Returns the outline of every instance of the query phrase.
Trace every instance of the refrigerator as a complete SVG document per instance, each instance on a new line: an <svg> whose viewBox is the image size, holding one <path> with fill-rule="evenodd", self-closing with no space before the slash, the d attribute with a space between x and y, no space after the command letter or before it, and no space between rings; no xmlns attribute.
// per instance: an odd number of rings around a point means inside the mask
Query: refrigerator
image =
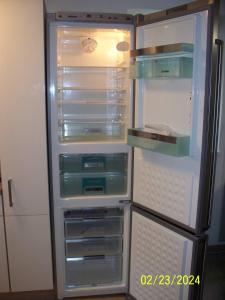
<svg viewBox="0 0 225 300"><path fill-rule="evenodd" d="M210 225L210 218L215 170L220 101L222 41L217 38L218 26L217 22L218 4L208 1L198 1L149 15L136 15L61 12L49 15L47 21L48 111L49 166L51 181L51 190L55 251L56 278L58 300L67 297L126 293L130 299L144 300L172 299L201 299L204 279L205 254L207 242L206 231Z"/></svg>

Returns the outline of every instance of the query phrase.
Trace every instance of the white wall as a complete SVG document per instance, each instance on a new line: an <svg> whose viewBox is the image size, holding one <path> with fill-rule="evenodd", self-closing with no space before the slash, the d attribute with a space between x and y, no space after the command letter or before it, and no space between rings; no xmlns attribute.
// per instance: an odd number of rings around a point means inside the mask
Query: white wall
<svg viewBox="0 0 225 300"><path fill-rule="evenodd" d="M214 193L214 198L212 214L211 227L209 231L209 244L213 245L218 244L225 243L225 220L224 216L225 212L225 141L224 137L225 133L225 51L223 51L223 72L221 98L221 118L219 136L219 151L217 156L216 175L216 179ZM225 1L221 1L220 20L220 31L219 38L225 42Z"/></svg>
<svg viewBox="0 0 225 300"><path fill-rule="evenodd" d="M105 12L126 13L131 10L132 12L136 10L143 9L147 12L153 10L158 10L163 9L174 6L178 6L191 1L185 0L127 0L45 0L47 12L67 11L96 12Z"/></svg>

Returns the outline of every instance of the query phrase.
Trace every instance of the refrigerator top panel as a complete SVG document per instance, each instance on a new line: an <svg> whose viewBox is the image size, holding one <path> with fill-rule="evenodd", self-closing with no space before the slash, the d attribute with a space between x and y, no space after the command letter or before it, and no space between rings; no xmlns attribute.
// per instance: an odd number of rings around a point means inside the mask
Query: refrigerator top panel
<svg viewBox="0 0 225 300"><path fill-rule="evenodd" d="M143 56L137 54L133 59L135 71L139 72L136 81L136 89L135 132L129 135L130 144L139 148L134 151L134 202L152 211L169 220L192 230L196 229L198 210L199 190L201 166L202 147L205 101L205 92L208 32L208 11L200 12L142 26L137 28L137 36L136 47ZM146 51L144 57L142 49L148 49L152 47L158 49L172 49L175 45L180 45L180 48L172 53L164 52L151 55L151 51ZM188 44L188 51L183 51Z"/></svg>

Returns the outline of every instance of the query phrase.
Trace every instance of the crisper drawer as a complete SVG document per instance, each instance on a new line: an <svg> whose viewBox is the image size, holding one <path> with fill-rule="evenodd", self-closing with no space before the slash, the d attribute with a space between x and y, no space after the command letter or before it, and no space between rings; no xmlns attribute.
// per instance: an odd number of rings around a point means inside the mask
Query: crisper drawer
<svg viewBox="0 0 225 300"><path fill-rule="evenodd" d="M120 282L122 279L122 256L96 256L91 257L85 257L77 258L73 261L66 261L66 284L68 288L71 288L79 286L92 286Z"/></svg>
<svg viewBox="0 0 225 300"><path fill-rule="evenodd" d="M64 119L59 122L59 128L60 140L62 143L66 142L99 141L117 140L121 140L125 139L125 124L123 120L111 119L110 120L106 119L105 120L101 119L81 119L83 120L75 119Z"/></svg>
<svg viewBox="0 0 225 300"><path fill-rule="evenodd" d="M97 173L93 174L89 173L71 173L69 174L65 173L60 175L60 187L61 197L67 197L83 195L108 195L125 194L127 189L127 178L126 174L117 172L107 172L103 173Z"/></svg>
<svg viewBox="0 0 225 300"><path fill-rule="evenodd" d="M127 172L127 160L128 156L127 153L118 153L114 154L61 154L59 158L60 162L60 172L62 173L95 172L103 172L107 171L112 172Z"/></svg>
<svg viewBox="0 0 225 300"><path fill-rule="evenodd" d="M117 255L122 254L122 237L103 237L101 238L95 238L68 240L66 240L66 257L69 258L84 256L103 255Z"/></svg>
<svg viewBox="0 0 225 300"><path fill-rule="evenodd" d="M70 239L78 237L101 237L113 235L121 235L123 232L123 217L108 217L110 218L100 219L81 219L65 220L65 235L67 239Z"/></svg>

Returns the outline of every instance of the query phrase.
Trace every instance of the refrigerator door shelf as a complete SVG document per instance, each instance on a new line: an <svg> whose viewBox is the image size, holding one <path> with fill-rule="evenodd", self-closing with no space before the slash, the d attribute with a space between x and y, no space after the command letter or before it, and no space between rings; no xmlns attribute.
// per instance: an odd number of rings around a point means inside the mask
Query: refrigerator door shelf
<svg viewBox="0 0 225 300"><path fill-rule="evenodd" d="M171 57L167 58L157 58L149 60L137 61L130 67L130 78L135 79L173 79L192 78L193 70L193 59L189 57Z"/></svg>
<svg viewBox="0 0 225 300"><path fill-rule="evenodd" d="M171 156L189 156L189 151L190 137L188 136L176 135L178 136L168 136L156 133L153 133L146 131L142 128L135 128L131 129L128 129L128 144L134 147L137 147L148 150Z"/></svg>
<svg viewBox="0 0 225 300"><path fill-rule="evenodd" d="M193 44L189 43L176 43L174 44L161 45L150 47L137 49L131 51L131 57L136 57L140 58L149 57L155 59L155 58L168 57L174 56L178 57L182 56L191 57L193 52Z"/></svg>
<svg viewBox="0 0 225 300"><path fill-rule="evenodd" d="M60 171L63 175L63 173L72 173L101 172L122 172L127 173L128 153L104 154L93 154L60 154Z"/></svg>
<svg viewBox="0 0 225 300"><path fill-rule="evenodd" d="M91 257L79 257L71 261L66 261L66 284L67 288L72 288L82 286L94 286L99 285L119 283L122 279L122 256L93 256Z"/></svg>
<svg viewBox="0 0 225 300"><path fill-rule="evenodd" d="M83 256L106 255L117 255L122 254L122 237L109 237L105 238L96 238L82 239L66 240L66 257L69 258L79 257Z"/></svg>
<svg viewBox="0 0 225 300"><path fill-rule="evenodd" d="M74 220L70 220L72 221L65 220L65 235L66 239L82 238L93 237L100 237L111 236L116 235L114 236L119 236L123 234L123 217L108 217L110 218L100 219L94 219Z"/></svg>

